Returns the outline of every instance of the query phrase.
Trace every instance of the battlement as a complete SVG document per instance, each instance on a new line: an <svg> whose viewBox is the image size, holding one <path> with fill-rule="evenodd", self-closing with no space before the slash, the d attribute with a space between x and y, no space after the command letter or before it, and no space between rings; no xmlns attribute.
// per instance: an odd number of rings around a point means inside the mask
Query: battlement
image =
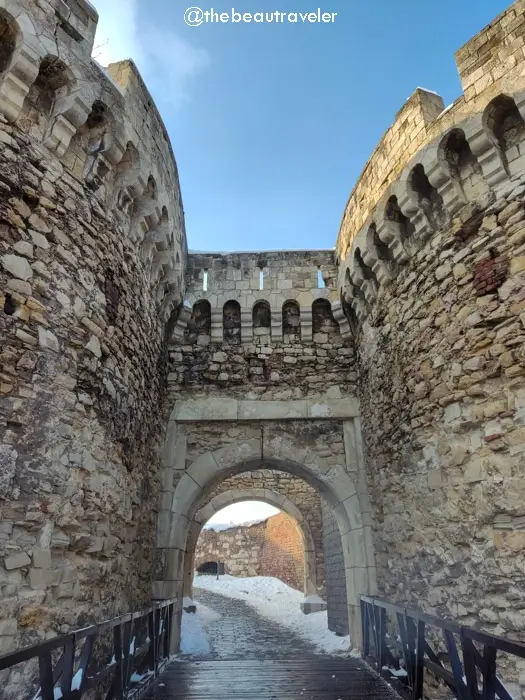
<svg viewBox="0 0 525 700"><path fill-rule="evenodd" d="M82 46L83 51L90 56L93 46L96 29L98 22L98 14L95 8L86 0L52 0L51 5L54 9L58 20L57 35L66 43L68 43L64 33Z"/></svg>
<svg viewBox="0 0 525 700"><path fill-rule="evenodd" d="M456 53L456 60L465 93L446 109L439 95L418 88L404 105L372 154L350 196L342 221L336 247L339 262L338 287L342 298L359 318L367 316L382 287L390 281L433 233L451 224L468 204L472 210L485 206L499 196L510 195L520 181L525 165L525 73L523 66L525 55L525 0L518 0Z"/></svg>
<svg viewBox="0 0 525 700"><path fill-rule="evenodd" d="M282 341L284 336L300 336L302 340L312 340L312 319L317 310L343 324L342 333L347 333L346 320L340 309L336 285L337 272L332 249L313 251L267 251L228 253L193 253L188 256L185 305L181 311L174 334L175 342L207 344L227 342L252 343L256 335L263 345Z"/></svg>
<svg viewBox="0 0 525 700"><path fill-rule="evenodd" d="M187 250L183 211L177 168L165 126L134 63L128 60L112 64L105 70L90 57L98 20L98 12L85 0L31 0L0 0L0 111L11 126L26 133L48 153L54 155L69 174L79 183L93 192L103 209L114 214L123 231L137 248L151 279L157 284L161 316L166 319L183 298L183 272Z"/></svg>

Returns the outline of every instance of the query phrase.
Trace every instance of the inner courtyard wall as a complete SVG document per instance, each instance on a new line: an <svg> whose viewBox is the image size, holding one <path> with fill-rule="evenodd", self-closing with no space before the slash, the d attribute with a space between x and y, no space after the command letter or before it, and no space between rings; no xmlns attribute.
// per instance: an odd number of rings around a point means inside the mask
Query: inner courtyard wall
<svg viewBox="0 0 525 700"><path fill-rule="evenodd" d="M279 513L259 523L242 525L225 529L216 530L211 526L202 530L197 545L195 556L195 564L196 572L203 563L214 562L224 564L224 573L241 577L268 576L277 578L298 591L303 591L304 571L304 550L301 532L292 518L284 513ZM198 575L195 582L198 587Z"/></svg>

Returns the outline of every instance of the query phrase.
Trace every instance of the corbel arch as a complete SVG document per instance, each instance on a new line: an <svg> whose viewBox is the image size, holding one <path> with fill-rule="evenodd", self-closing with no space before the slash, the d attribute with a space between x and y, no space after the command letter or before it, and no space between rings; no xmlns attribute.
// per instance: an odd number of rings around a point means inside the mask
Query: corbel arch
<svg viewBox="0 0 525 700"><path fill-rule="evenodd" d="M0 110L10 123L16 121L28 92L38 73L39 67L39 52L33 45L36 32L28 15L20 8L20 4L12 0L4 0L3 5L0 9Z"/></svg>
<svg viewBox="0 0 525 700"><path fill-rule="evenodd" d="M61 58L52 54L47 54L39 61L39 71L26 96L21 110L17 118L17 123L28 133L47 145L47 140L55 125L56 121L60 115L61 108L67 103L77 84L77 78L72 69L67 66ZM70 124L70 131L72 136L73 128Z"/></svg>

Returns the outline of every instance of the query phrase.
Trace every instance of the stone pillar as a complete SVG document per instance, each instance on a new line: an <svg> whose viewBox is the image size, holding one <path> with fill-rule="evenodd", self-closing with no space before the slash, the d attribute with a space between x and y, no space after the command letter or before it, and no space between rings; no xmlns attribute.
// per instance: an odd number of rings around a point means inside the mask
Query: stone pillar
<svg viewBox="0 0 525 700"><path fill-rule="evenodd" d="M211 343L215 343L222 344L223 340L223 312L222 308L220 309L211 309Z"/></svg>
<svg viewBox="0 0 525 700"><path fill-rule="evenodd" d="M282 342L283 336L282 326L283 326L282 308L275 309L271 308L271 339L273 343Z"/></svg>
<svg viewBox="0 0 525 700"><path fill-rule="evenodd" d="M301 341L312 342L313 338L312 321L312 310L311 306L306 307L302 306L300 308L301 330Z"/></svg>
<svg viewBox="0 0 525 700"><path fill-rule="evenodd" d="M251 310L241 310L241 341L243 344L252 342L253 338L253 318Z"/></svg>

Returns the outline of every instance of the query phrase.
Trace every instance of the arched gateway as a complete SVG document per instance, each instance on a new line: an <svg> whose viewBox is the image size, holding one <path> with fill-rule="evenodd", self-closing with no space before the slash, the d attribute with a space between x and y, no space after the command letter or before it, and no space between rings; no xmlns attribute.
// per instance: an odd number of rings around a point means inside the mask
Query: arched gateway
<svg viewBox="0 0 525 700"><path fill-rule="evenodd" d="M222 400L200 400L177 402L170 418L164 456L163 496L158 529L158 571L163 573L154 583L154 597L158 599L190 595L195 545L205 520L215 512L213 501L202 507L210 493L223 481L237 474L260 470L271 470L298 477L312 486L333 511L341 537L344 560L349 626L353 646L361 644L359 595L376 593L376 579L369 517L370 509L362 465L358 409L356 399L350 398L323 403L299 401L278 402ZM297 517L296 509L282 498L280 504L268 493L265 499ZM200 435L200 442L212 445L212 450L194 446ZM327 444L333 444L333 452L327 452ZM176 618L176 636L181 623ZM239 415L246 415L246 420L238 420Z"/></svg>
<svg viewBox="0 0 525 700"><path fill-rule="evenodd" d="M245 501L261 501L273 506L284 512L294 519L301 533L304 557L304 596L317 595L317 575L315 563L315 545L310 526L297 506L288 498L277 492L264 489L248 489L240 491L232 490L222 492L214 497L203 507L198 510L193 521L187 540L184 573L184 597L192 597L192 585L194 569L195 551L199 534L208 520L217 512L226 506Z"/></svg>

